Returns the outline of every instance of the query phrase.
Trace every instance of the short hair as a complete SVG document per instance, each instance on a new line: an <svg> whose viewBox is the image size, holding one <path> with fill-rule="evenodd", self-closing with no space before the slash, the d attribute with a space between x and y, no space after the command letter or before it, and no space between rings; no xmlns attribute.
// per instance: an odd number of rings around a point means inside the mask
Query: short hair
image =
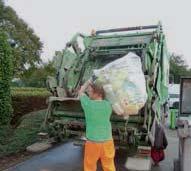
<svg viewBox="0 0 191 171"><path fill-rule="evenodd" d="M99 85L94 84L90 84L90 85L96 94L97 93L101 95L104 100L105 97L105 93L103 87Z"/></svg>

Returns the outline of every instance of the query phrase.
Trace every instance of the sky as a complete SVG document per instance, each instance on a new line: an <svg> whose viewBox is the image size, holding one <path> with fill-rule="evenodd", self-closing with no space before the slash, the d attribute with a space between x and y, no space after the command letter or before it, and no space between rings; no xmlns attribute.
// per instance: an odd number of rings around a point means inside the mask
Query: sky
<svg viewBox="0 0 191 171"><path fill-rule="evenodd" d="M190 10L191 2L188 0L5 0L6 4L11 6L17 13L29 25L40 38L44 45L42 56L43 61L51 60L56 50L62 50L65 46L66 42L68 42L76 32L81 32L89 35L92 29L98 30L103 29L135 26L144 25L150 25L157 24L159 20L162 22L163 28L166 35L168 49L171 53L173 52L179 55L183 55L187 63L191 66L191 23L189 19L191 16L191 8Z"/></svg>

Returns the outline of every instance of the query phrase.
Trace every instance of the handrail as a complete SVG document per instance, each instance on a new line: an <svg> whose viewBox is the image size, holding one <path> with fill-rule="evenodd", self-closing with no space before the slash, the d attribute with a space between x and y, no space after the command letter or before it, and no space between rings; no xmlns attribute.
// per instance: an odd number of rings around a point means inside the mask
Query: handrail
<svg viewBox="0 0 191 171"><path fill-rule="evenodd" d="M138 30L153 29L156 29L160 27L161 30L162 28L162 26L160 25L150 25L148 26L138 26L134 27L120 28L111 29L105 30L100 30L96 31L96 35L104 33L108 33L119 32L131 31Z"/></svg>

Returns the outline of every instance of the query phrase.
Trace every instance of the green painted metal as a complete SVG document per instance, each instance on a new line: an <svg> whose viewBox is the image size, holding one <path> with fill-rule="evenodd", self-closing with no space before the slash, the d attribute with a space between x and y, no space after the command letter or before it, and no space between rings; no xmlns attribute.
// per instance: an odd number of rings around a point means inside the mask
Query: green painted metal
<svg viewBox="0 0 191 171"><path fill-rule="evenodd" d="M170 109L170 127L171 129L175 129L176 127L176 121L178 110L179 109Z"/></svg>
<svg viewBox="0 0 191 171"><path fill-rule="evenodd" d="M77 99L77 91L83 83L91 77L94 69L100 68L110 62L123 56L129 52L133 52L140 56L146 81L146 87L148 95L148 99L145 106L136 117L130 116L128 120L119 116L113 115L111 120L112 124L115 128L114 134L124 136L127 140L129 135L128 132L133 132L134 136L136 134L143 135L150 132L150 128L154 117L160 122L168 97L168 86L169 64L169 56L166 45L165 36L162 30L162 26L159 24L152 28L152 30L135 30L136 32L132 33L132 31L122 32L118 33L91 35L88 36L78 33L67 44L64 50L60 52L58 52L54 59L57 72L56 78L57 86L55 87L50 87L54 84L49 83L49 88L55 95L59 96L58 90L62 90L66 92L64 97L58 97L53 100L49 101L49 107L45 123L49 126L55 122L55 118L61 120L67 120L63 126L63 130L68 131L75 127L75 121L79 121L81 123L81 127L77 124L78 130L83 132L85 130L84 115L79 102ZM79 39L84 40L80 43ZM72 99L67 100L68 96ZM122 127L125 131L121 131Z"/></svg>

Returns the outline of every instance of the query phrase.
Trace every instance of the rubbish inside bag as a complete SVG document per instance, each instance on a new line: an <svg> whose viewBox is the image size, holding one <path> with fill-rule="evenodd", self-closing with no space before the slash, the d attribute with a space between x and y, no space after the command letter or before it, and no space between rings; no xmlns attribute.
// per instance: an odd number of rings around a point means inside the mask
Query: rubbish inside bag
<svg viewBox="0 0 191 171"><path fill-rule="evenodd" d="M142 70L142 65L140 57L135 54L136 53L129 52L127 55L108 64L102 68L97 70L94 70L94 74L97 78L95 82L95 84L103 86L106 95L106 99L112 104L113 109L116 114L125 116L138 114L138 111L144 106L147 99L146 86L144 74Z"/></svg>

